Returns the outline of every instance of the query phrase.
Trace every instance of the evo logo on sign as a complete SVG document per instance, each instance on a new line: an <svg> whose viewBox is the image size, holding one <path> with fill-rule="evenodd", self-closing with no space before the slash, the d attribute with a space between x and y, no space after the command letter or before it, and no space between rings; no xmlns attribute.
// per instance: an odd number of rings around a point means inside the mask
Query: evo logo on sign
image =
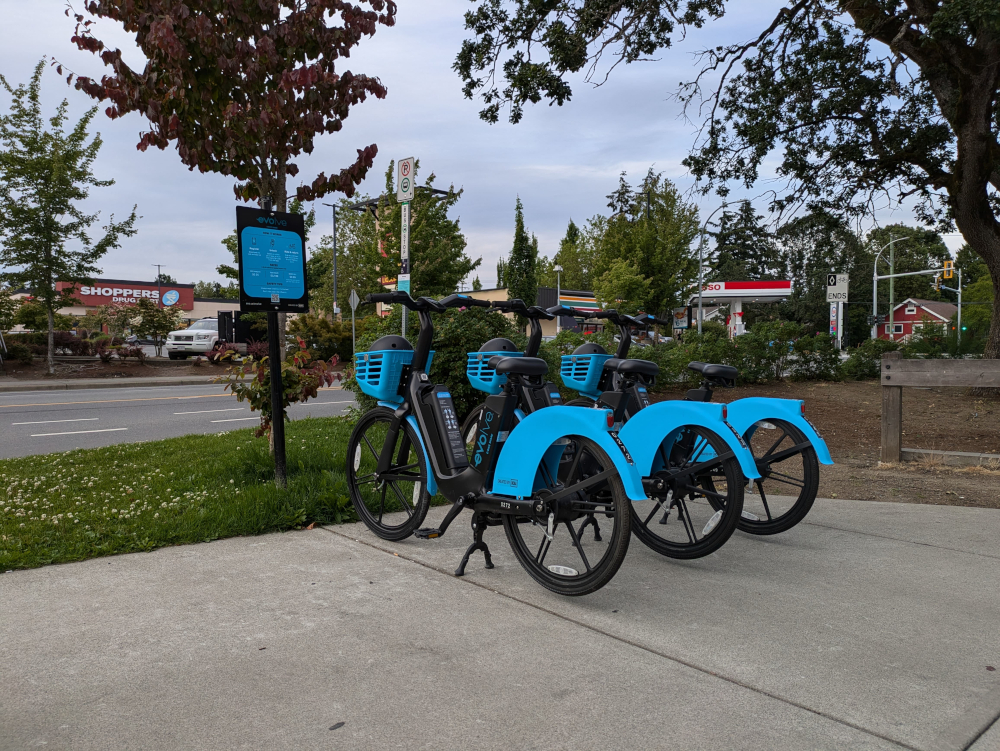
<svg viewBox="0 0 1000 751"><path fill-rule="evenodd" d="M263 225L274 226L287 226L287 221L282 219L281 220L271 217L259 216L257 219L258 223Z"/></svg>

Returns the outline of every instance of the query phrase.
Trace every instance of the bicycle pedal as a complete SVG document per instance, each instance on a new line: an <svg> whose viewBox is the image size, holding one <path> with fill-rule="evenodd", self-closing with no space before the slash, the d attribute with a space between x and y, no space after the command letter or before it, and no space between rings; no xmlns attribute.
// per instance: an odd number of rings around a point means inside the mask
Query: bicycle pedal
<svg viewBox="0 0 1000 751"><path fill-rule="evenodd" d="M419 528L414 533L417 538L424 539L433 539L441 537L443 534L442 530L438 528Z"/></svg>

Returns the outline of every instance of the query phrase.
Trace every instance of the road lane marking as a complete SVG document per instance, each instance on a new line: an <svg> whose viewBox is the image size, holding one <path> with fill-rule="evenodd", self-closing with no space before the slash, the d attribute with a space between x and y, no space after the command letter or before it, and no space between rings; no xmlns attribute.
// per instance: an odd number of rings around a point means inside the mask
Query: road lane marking
<svg viewBox="0 0 1000 751"><path fill-rule="evenodd" d="M353 400L346 400L344 401L322 402L307 403L302 406L316 406L332 404L349 404L353 403Z"/></svg>
<svg viewBox="0 0 1000 751"><path fill-rule="evenodd" d="M33 434L29 437L43 437L54 436L69 435L93 433L124 431L128 430L128 428L117 428L113 429L103 429L84 431L63 432L40 434Z"/></svg>
<svg viewBox="0 0 1000 751"><path fill-rule="evenodd" d="M139 398L135 399L101 400L47 403L16 404L0 405L0 408L14 408L44 406L63 406L83 404L120 403L154 401L193 399L204 398L233 397L228 393L216 394L192 396L173 397Z"/></svg>
<svg viewBox="0 0 1000 751"><path fill-rule="evenodd" d="M255 420L259 420L259 417L250 417L246 418L236 418L216 420L210 421L213 423L217 423L238 421Z"/></svg>
<svg viewBox="0 0 1000 751"><path fill-rule="evenodd" d="M101 418L80 418L76 419L57 420L45 421L11 423L12 426L17 425L49 424L54 423L62 423L84 421L95 421Z"/></svg>
<svg viewBox="0 0 1000 751"><path fill-rule="evenodd" d="M244 411L246 408L228 408L226 409L196 411L180 412L172 413L175 415L181 415L200 414L213 413L233 411Z"/></svg>

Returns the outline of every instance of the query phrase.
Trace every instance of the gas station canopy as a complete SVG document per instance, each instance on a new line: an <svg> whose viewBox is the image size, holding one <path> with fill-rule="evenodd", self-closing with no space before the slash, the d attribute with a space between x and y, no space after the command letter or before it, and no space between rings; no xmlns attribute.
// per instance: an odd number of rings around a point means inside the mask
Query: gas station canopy
<svg viewBox="0 0 1000 751"><path fill-rule="evenodd" d="M702 295L703 304L725 304L735 299L742 299L745 303L758 302L779 302L789 298L791 291L791 281L777 281L716 282L703 284ZM699 295L695 291L690 298L691 303L696 303Z"/></svg>

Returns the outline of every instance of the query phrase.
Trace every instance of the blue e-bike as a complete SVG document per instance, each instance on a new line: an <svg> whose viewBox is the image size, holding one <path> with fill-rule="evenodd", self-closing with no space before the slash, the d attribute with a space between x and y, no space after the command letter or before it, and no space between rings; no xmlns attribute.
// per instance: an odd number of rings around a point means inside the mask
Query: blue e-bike
<svg viewBox="0 0 1000 751"><path fill-rule="evenodd" d="M544 359L497 356L492 367L508 379L504 388L488 398L470 458L447 387L431 383L427 373L433 335L431 314L465 306L489 307L489 303L454 294L437 301L399 291L368 295L366 303L400 304L417 313L420 328L415 348L402 336L386 336L355 356L355 376L361 389L379 404L360 417L348 441L346 471L351 500L360 518L378 537L398 541L413 534L424 539L440 538L463 510L470 509L473 540L455 573L462 576L472 552L483 551L487 569L494 565L483 535L488 526L502 525L516 558L529 575L546 588L563 595L583 595L597 590L613 578L625 557L630 537L631 501L645 497L640 475L614 430L610 411L556 406L518 421L516 388L522 379L538 377L548 371ZM438 528L421 528L432 495L439 493L453 503ZM592 517L600 517L608 531L600 540L585 539L581 529ZM561 461L568 452L574 457L569 463Z"/></svg>
<svg viewBox="0 0 1000 751"><path fill-rule="evenodd" d="M757 477L746 476L747 486L743 509L737 522L737 528L750 534L769 535L784 532L799 523L809 513L818 492L819 464L833 464L826 444L804 415L804 403L800 400L760 397L750 397L733 401L726 405L726 420L739 434L750 449L757 471ZM728 365L692 362L687 367L703 376L699 388L687 390L684 402L673 400L659 403L674 409L687 402L706 403L711 401L715 388L733 388L738 374L737 369ZM608 370L594 390L585 392L581 399L569 401L569 405L610 407L628 393L637 398L642 396L618 370ZM615 356L616 361L628 358L631 341L631 327L645 328L669 323L644 313L635 318L606 311L604 316L619 327L619 342ZM585 318L596 316L592 311L566 309L566 313ZM598 356L604 351L599 345L589 344L580 348ZM629 432L622 430L622 436L628 445ZM641 418L648 420L652 415L646 411Z"/></svg>
<svg viewBox="0 0 1000 751"><path fill-rule="evenodd" d="M731 537L743 506L744 472L754 476L752 456L730 425L726 424L722 405L675 403L678 407L670 410L649 403L647 387L652 385L658 366L643 361L614 359L603 353L579 352L564 361L562 375L565 384L596 397L579 405L593 409L604 373L620 374L622 393L610 394L603 407L611 412L615 426L623 426L619 435L642 474L645 495L633 505L632 530L645 545L668 557L684 559L702 557L718 549ZM516 313L529 320L529 340L523 356L508 339L493 339L476 352L468 354L467 375L472 386L491 394L506 386L504 377L489 366L495 356L535 357L542 340L540 319L553 319L556 312L566 312L558 307L546 310L536 306L526 306L521 300L495 301L492 306L500 311ZM545 414L561 401L557 387L541 378L523 379L514 389L519 398L516 416ZM462 427L467 444L472 447L485 404L473 410ZM600 520L596 515L587 521L594 526L595 537L600 537ZM603 317L616 316L613 312L600 313ZM564 462L572 456L566 452Z"/></svg>

